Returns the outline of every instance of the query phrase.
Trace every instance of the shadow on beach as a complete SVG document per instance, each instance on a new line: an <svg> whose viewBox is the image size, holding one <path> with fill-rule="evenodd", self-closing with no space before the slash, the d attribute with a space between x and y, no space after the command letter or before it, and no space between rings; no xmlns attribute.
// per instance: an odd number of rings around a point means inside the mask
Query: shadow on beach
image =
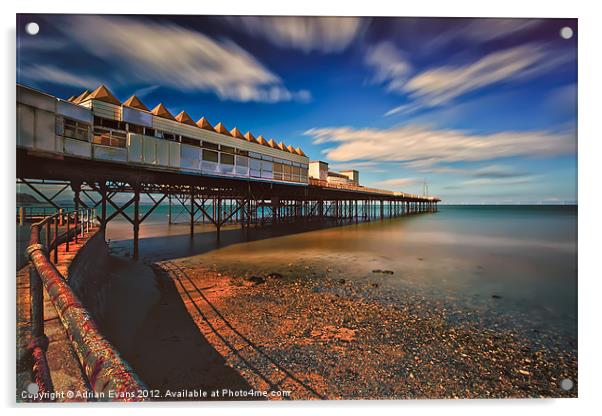
<svg viewBox="0 0 602 416"><path fill-rule="evenodd" d="M211 391L226 389L234 391L240 390L247 391L252 388L238 372L226 364L224 358L216 351L199 330L188 311L172 280L162 273L156 273L161 296L159 301L150 311L133 336L131 344L122 351L124 358L129 361L150 390L157 389L163 394L168 390L175 392L183 390L202 390L207 392L208 398L188 397L166 398L163 400L237 400L232 397L211 397ZM248 396L245 400L254 399Z"/></svg>

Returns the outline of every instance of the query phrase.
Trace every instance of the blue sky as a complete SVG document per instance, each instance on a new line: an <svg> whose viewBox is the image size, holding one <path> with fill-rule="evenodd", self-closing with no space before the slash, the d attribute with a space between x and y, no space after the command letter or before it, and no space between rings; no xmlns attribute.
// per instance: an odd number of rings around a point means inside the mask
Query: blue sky
<svg viewBox="0 0 602 416"><path fill-rule="evenodd" d="M327 160L335 169L358 168L363 185L420 193L426 180L431 194L440 196L448 203L551 203L576 200L577 42L577 20L569 19L330 18L287 17L21 15L17 24L18 81L65 98L104 83L123 101L135 92L151 108L162 101L174 114L185 109L195 120L204 115L213 125L218 122L301 147L313 159ZM32 20L41 25L37 36L26 35L24 25ZM574 36L566 40L560 33L562 28L571 27Z"/></svg>

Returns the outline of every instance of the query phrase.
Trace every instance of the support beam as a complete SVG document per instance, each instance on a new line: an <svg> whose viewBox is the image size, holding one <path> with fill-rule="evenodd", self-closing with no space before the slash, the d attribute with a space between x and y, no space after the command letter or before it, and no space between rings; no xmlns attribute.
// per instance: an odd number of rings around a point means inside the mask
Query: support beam
<svg viewBox="0 0 602 416"><path fill-rule="evenodd" d="M138 261L139 257L139 237L140 215L139 209L140 205L140 190L139 186L135 186L134 191L134 209L133 230L134 234L133 249L133 259Z"/></svg>

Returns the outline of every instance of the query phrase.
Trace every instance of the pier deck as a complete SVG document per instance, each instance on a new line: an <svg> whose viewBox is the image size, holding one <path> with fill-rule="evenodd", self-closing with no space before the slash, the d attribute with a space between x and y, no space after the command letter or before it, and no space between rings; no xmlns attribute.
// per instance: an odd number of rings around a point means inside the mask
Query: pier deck
<svg viewBox="0 0 602 416"><path fill-rule="evenodd" d="M185 208L192 236L195 224L201 220L214 224L218 240L222 225L234 223L244 228L302 221L341 220L369 221L375 219L391 218L411 214L436 211L439 198L382 190L359 186L333 184L311 178L307 184L297 184L185 172L161 168L79 158L42 152L37 150L17 149L17 176L21 183L30 187L49 204L61 208L52 198L46 197L38 188L45 185L61 186L72 189L75 209L86 208L95 209L102 228L120 214L132 224L133 236L133 256L136 260L139 254L138 245L140 225L161 203L180 204ZM153 204L142 213L140 202L142 195ZM129 195L126 203L116 202L115 195ZM113 212L108 215L106 207L111 207Z"/></svg>

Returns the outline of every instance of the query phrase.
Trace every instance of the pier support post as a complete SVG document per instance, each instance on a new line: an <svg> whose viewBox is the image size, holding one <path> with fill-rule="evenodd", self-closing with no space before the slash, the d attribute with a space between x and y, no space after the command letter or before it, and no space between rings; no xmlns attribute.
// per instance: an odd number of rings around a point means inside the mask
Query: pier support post
<svg viewBox="0 0 602 416"><path fill-rule="evenodd" d="M217 198L217 218L215 222L216 224L216 231L217 231L216 235L218 242L220 239L220 231L222 223L222 200L221 198Z"/></svg>
<svg viewBox="0 0 602 416"><path fill-rule="evenodd" d="M139 257L139 237L140 215L139 209L140 205L140 188L137 184L134 188L134 207L133 230L134 235L133 244L133 259L138 261Z"/></svg>
<svg viewBox="0 0 602 416"><path fill-rule="evenodd" d="M168 224L171 225L172 223L172 203L171 199L172 197L170 192L168 195Z"/></svg>
<svg viewBox="0 0 602 416"><path fill-rule="evenodd" d="M106 228L107 210L106 212L107 204L107 187L105 182L102 182L99 187L100 191L101 199L101 227L104 233L106 232Z"/></svg>
<svg viewBox="0 0 602 416"><path fill-rule="evenodd" d="M75 228L74 240L75 244L78 244L78 230L77 230L79 223L80 217L79 219L80 200L81 182L71 182L71 187L74 194L74 230Z"/></svg>
<svg viewBox="0 0 602 416"><path fill-rule="evenodd" d="M191 192L190 195L190 237L193 237L194 233L194 228L195 210L195 206L194 204L195 200L195 196L193 192Z"/></svg>

